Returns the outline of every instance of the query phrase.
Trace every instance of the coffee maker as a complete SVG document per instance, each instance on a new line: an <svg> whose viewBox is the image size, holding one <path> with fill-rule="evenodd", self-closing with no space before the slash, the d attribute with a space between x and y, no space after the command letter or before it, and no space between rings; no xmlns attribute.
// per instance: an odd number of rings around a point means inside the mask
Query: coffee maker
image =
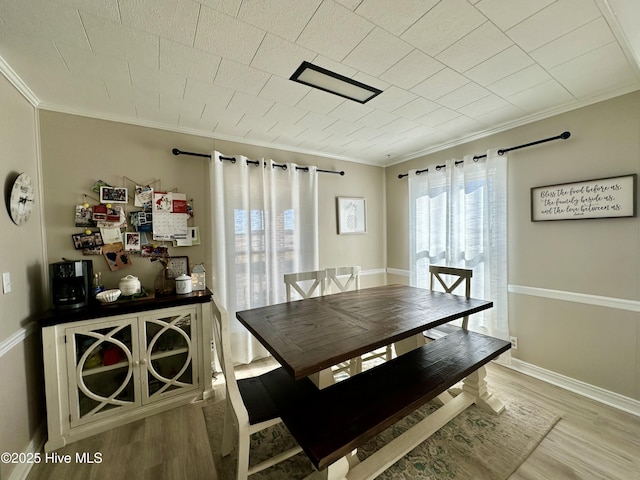
<svg viewBox="0 0 640 480"><path fill-rule="evenodd" d="M50 275L52 298L54 308L59 309L68 309L79 308L89 305L91 282L93 275L92 260L82 260L80 261L64 261L50 264Z"/></svg>

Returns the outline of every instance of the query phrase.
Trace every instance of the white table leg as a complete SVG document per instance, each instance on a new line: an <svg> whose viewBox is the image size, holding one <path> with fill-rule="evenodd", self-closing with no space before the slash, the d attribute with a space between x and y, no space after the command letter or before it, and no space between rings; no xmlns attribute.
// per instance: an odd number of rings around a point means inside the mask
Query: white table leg
<svg viewBox="0 0 640 480"><path fill-rule="evenodd" d="M318 388L318 389L322 389L335 384L335 379L332 371L329 367L329 369L325 369L317 373L310 375L309 377L312 381Z"/></svg>
<svg viewBox="0 0 640 480"><path fill-rule="evenodd" d="M320 471L315 471L311 474L307 476L304 480L346 480L346 476L349 470L349 462L346 457L343 457L338 460L324 469Z"/></svg>
<svg viewBox="0 0 640 480"><path fill-rule="evenodd" d="M423 332L399 341L394 343L394 348L397 356L399 356L410 351L426 344L426 342Z"/></svg>
<svg viewBox="0 0 640 480"><path fill-rule="evenodd" d="M483 366L465 378L463 382L462 390L474 396L476 405L490 412L497 414L501 413L505 408L504 404L488 390L487 383L485 379L486 375L486 368Z"/></svg>

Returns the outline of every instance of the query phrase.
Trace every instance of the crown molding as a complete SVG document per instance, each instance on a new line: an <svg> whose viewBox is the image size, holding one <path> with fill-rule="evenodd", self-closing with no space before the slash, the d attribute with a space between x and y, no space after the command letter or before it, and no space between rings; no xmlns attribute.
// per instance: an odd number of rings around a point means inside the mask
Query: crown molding
<svg viewBox="0 0 640 480"><path fill-rule="evenodd" d="M0 71L15 88L37 109L41 103L39 98L35 94L22 80L4 59L1 55L0 58Z"/></svg>

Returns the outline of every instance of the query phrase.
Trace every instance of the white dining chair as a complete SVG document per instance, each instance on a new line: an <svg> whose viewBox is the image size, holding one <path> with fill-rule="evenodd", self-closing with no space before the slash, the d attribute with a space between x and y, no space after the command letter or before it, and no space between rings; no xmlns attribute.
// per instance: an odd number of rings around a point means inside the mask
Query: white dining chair
<svg viewBox="0 0 640 480"><path fill-rule="evenodd" d="M349 267L341 267L327 268L327 293L337 293L360 289L360 282L361 266L351 266ZM350 375L354 375L363 371L363 362L371 362L377 359L383 359L386 361L393 359L393 347L389 345L353 359L346 365L341 365L334 369L334 373L344 372L348 371Z"/></svg>
<svg viewBox="0 0 640 480"><path fill-rule="evenodd" d="M260 376L236 380L233 363L230 344L229 323L227 312L221 305L218 298L214 295L212 304L215 351L225 379L226 403L223 437L221 452L223 456L228 456L237 446L237 480L246 480L248 476L259 472L291 457L300 452L301 448L297 445L285 451L251 466L249 460L251 435L282 422L277 413L260 380Z"/></svg>
<svg viewBox="0 0 640 480"><path fill-rule="evenodd" d="M326 290L326 270L320 270L318 271L312 271L284 274L284 281L286 289L286 301L288 302L293 299L292 291L296 291L300 298L305 299L320 295L324 295Z"/></svg>
<svg viewBox="0 0 640 480"><path fill-rule="evenodd" d="M450 267L445 266L429 265L430 279L430 290L434 291L437 284L441 286L445 293L453 293L459 287L464 284L464 296L470 299L471 291L471 279L473 275L473 271L469 269ZM460 328L451 324L446 324L424 332L427 338L434 339L439 338L454 330ZM462 318L462 328L467 330L468 324L468 315Z"/></svg>

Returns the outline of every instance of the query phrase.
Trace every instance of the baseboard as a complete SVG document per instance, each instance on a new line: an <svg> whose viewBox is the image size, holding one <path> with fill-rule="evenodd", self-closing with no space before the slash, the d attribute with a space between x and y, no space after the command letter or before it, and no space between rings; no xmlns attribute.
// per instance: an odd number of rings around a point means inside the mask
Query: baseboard
<svg viewBox="0 0 640 480"><path fill-rule="evenodd" d="M506 367L535 378L557 386L612 407L634 415L640 417L640 401L595 386L522 361L512 357L510 364L500 364Z"/></svg>
<svg viewBox="0 0 640 480"><path fill-rule="evenodd" d="M46 437L46 421L43 421L40 425L24 452L27 458L32 458L34 454L38 454L43 455L43 449ZM8 480L26 480L34 464L34 463L23 462L16 464L16 467L10 475Z"/></svg>
<svg viewBox="0 0 640 480"><path fill-rule="evenodd" d="M409 277L410 273L408 270L391 268L387 268L386 271L389 275L390 274Z"/></svg>

